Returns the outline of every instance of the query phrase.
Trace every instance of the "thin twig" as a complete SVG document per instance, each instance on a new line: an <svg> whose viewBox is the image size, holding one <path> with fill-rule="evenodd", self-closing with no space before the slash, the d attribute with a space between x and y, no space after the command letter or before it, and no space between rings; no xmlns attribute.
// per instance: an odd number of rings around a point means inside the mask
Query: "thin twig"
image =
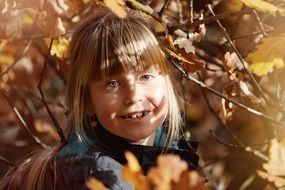
<svg viewBox="0 0 285 190"><path fill-rule="evenodd" d="M12 64L4 71L0 74L0 78L6 74L12 69L13 69L13 68L18 62L18 60L14 60L16 61ZM31 38L29 42L21 54L21 56L25 54L31 45L32 41L32 40Z"/></svg>
<svg viewBox="0 0 285 190"><path fill-rule="evenodd" d="M210 133L216 141L218 143L224 145L228 147L234 148L238 148L243 150L247 152L249 152L262 159L266 161L270 160L269 159L269 158L259 151L255 150L248 146L243 146L227 143L224 142L219 139L212 130L209 131Z"/></svg>
<svg viewBox="0 0 285 190"><path fill-rule="evenodd" d="M37 144L38 144L43 148L48 148L48 146L42 142L39 138L34 135L33 134L32 132L27 125L25 121L18 110L9 99L1 90L0 93L4 98L5 98L9 105L12 109L14 113L20 122L22 126L26 129L30 136L34 139Z"/></svg>
<svg viewBox="0 0 285 190"><path fill-rule="evenodd" d="M237 145L235 144L222 142L215 134L212 130L209 130L210 134L213 136L217 143L218 142L220 144L224 145L228 147L235 148L244 149L244 146L240 145Z"/></svg>
<svg viewBox="0 0 285 190"><path fill-rule="evenodd" d="M260 17L255 9L252 9L253 12L258 22L258 24L261 30L263 35L266 36L267 36L267 33L264 26L263 22L262 22Z"/></svg>
<svg viewBox="0 0 285 190"><path fill-rule="evenodd" d="M224 13L217 15L209 17L205 17L204 19L195 21L196 22L190 23L179 24L173 23L175 24L168 23L167 25L169 29L170 30L175 31L173 30L184 28L193 28L198 26L202 24L206 24L212 22L222 19L225 19L229 17L235 16L241 13L239 12L227 12L229 13ZM243 13L247 13L249 11L242 11Z"/></svg>
<svg viewBox="0 0 285 190"><path fill-rule="evenodd" d="M44 65L42 71L40 80L37 86L38 89L40 93L42 102L44 105L49 115L53 122L57 132L60 138L62 143L65 143L66 141L66 139L65 139L63 131L56 119L52 112L51 111L48 105L42 90L41 85L42 84L45 73L46 67L46 62L45 60ZM53 42L53 39L50 44L49 51L49 53Z"/></svg>
<svg viewBox="0 0 285 190"><path fill-rule="evenodd" d="M172 0L167 0L161 9L158 13L159 16L161 17L167 9L171 1Z"/></svg>
<svg viewBox="0 0 285 190"><path fill-rule="evenodd" d="M189 22L192 23L193 23L193 16L194 18L193 13L193 0L187 0L187 2L189 9L190 16L189 17Z"/></svg>
<svg viewBox="0 0 285 190"><path fill-rule="evenodd" d="M253 109L233 100L229 98L223 94L205 85L205 84L198 80L193 77L187 73L184 69L179 66L178 65L171 57L170 60L174 65L175 67L181 71L181 72L186 78L202 88L207 90L217 95L222 98L223 98L229 102L230 102L239 107L255 115L259 116L268 120L276 124L281 124L281 122L277 121L274 119L266 115L265 114Z"/></svg>
<svg viewBox="0 0 285 190"><path fill-rule="evenodd" d="M180 0L176 0L177 7L179 19L179 23L183 23L184 22L183 15L183 8L182 4Z"/></svg>
<svg viewBox="0 0 285 190"><path fill-rule="evenodd" d="M204 89L202 89L202 93L204 97L210 111L219 122L226 130L230 135L236 142L237 143L240 145L243 145L244 147L244 144L236 135L229 127L222 122L220 118L215 111L211 105L209 100L206 94ZM198 75L199 77L200 79L200 75Z"/></svg>
<svg viewBox="0 0 285 190"><path fill-rule="evenodd" d="M0 161L8 165L13 167L15 164L12 162L1 156L0 157Z"/></svg>
<svg viewBox="0 0 285 190"><path fill-rule="evenodd" d="M259 35L264 33L263 31L261 32L256 32L249 34L237 36L235 36L230 39L234 40L232 41L240 39L247 38ZM268 32L272 32L274 30L266 30L265 32L268 33Z"/></svg>
<svg viewBox="0 0 285 190"><path fill-rule="evenodd" d="M253 82L255 86L258 90L263 98L266 100L268 99L266 98L262 89L259 85L256 80L253 76L251 72L249 71L245 65L245 64L242 57L241 56L233 43L228 34L226 30L222 25L219 20L216 21L227 39L227 40L238 57L244 68L250 77ZM208 3L208 8L212 14L213 15L215 16L215 14L212 9L210 5Z"/></svg>

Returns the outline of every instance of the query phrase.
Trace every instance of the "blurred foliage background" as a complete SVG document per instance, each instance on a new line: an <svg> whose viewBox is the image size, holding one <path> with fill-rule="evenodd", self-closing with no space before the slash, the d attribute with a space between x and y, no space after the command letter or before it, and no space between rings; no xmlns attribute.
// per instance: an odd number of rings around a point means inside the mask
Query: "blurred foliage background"
<svg viewBox="0 0 285 190"><path fill-rule="evenodd" d="M185 136L200 143L198 151L201 158L199 172L207 179L206 184L210 189L275 189L284 186L285 176L284 111L285 85L284 81L285 33L285 0L279 0L137 0L128 0L124 1L114 0L0 0L0 146L0 177L4 175L11 166L32 151L54 145L61 140L58 134L61 128L66 137L66 128L67 112L64 101L65 86L68 69L68 44L73 30L82 19L95 12L103 4L122 17L127 14L126 9L136 9L142 11L145 17L152 22L161 41L164 45L170 63L174 64L173 68L184 95L186 115Z"/></svg>

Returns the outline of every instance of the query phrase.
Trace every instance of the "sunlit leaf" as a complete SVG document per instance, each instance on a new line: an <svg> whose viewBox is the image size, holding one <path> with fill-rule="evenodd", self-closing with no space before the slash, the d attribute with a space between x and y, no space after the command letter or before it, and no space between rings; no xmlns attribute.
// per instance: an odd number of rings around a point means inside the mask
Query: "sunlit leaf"
<svg viewBox="0 0 285 190"><path fill-rule="evenodd" d="M23 19L23 24L28 25L32 25L33 23L33 18L27 15L25 15Z"/></svg>
<svg viewBox="0 0 285 190"><path fill-rule="evenodd" d="M282 140L278 142L277 139L273 139L271 142L271 144L269 156L269 162L263 165L264 169L269 173L273 175L280 176L285 176L285 139L282 139Z"/></svg>
<svg viewBox="0 0 285 190"><path fill-rule="evenodd" d="M121 172L122 179L126 181L134 186L136 190L150 190L150 187L149 182L145 176L143 174L141 170L141 168L137 160L133 154L129 152L126 152L125 154L127 161L127 165L125 165L122 169L122 174Z"/></svg>
<svg viewBox="0 0 285 190"><path fill-rule="evenodd" d="M182 48L184 49L186 53L191 53L189 52L195 53L195 48L192 43L192 41L186 38L179 37L174 41L174 45L178 45L178 47L182 49Z"/></svg>
<svg viewBox="0 0 285 190"><path fill-rule="evenodd" d="M285 178L280 177L269 174L260 170L257 170L257 173L261 178L266 179L270 182L272 182L276 185L275 186L279 188L280 187L281 187L285 186Z"/></svg>
<svg viewBox="0 0 285 190"><path fill-rule="evenodd" d="M69 40L65 37L59 37L59 39L58 40L54 40L52 46L51 51L51 55L54 55L61 59L63 59L67 57L67 53L69 44Z"/></svg>
<svg viewBox="0 0 285 190"><path fill-rule="evenodd" d="M178 182L183 171L186 171L188 167L186 162L180 159L180 157L176 155L174 155L168 154L170 155L165 155L157 157L157 167L153 168L150 169L147 175L148 177L153 183L157 188L155 189L160 190L170 190L171 188L171 182Z"/></svg>
<svg viewBox="0 0 285 190"><path fill-rule="evenodd" d="M86 183L86 185L89 189L90 190L108 190L108 188L106 188L102 182L93 177L89 179Z"/></svg>
<svg viewBox="0 0 285 190"><path fill-rule="evenodd" d="M194 54L190 52L191 53L187 53L183 50L177 49L177 53L167 48L166 49L167 51L170 55L171 56L177 59L182 62L182 64L184 68L187 72L189 72L193 73L204 68L204 64L206 64Z"/></svg>
<svg viewBox="0 0 285 190"><path fill-rule="evenodd" d="M141 171L141 168L138 162L138 161L134 155L130 152L126 152L125 155L126 158L128 162L128 166L129 166L132 172L137 172Z"/></svg>
<svg viewBox="0 0 285 190"><path fill-rule="evenodd" d="M205 180L196 172L198 171L185 171L181 174L179 182L173 183L172 186L171 190L204 190L208 189L204 186L203 182Z"/></svg>
<svg viewBox="0 0 285 190"><path fill-rule="evenodd" d="M285 46L285 35L279 35L281 36L272 37L268 37L263 39L261 44L257 46L257 50L249 54L246 59L247 61L252 63L250 66L251 71L257 75L260 76L265 75L269 72L272 72L275 66L278 70L279 69L284 67L284 63L285 51L284 52Z"/></svg>
<svg viewBox="0 0 285 190"><path fill-rule="evenodd" d="M273 182L278 187L285 186L285 138L279 141L275 138L271 140L271 144L269 152L269 161L263 165L264 170L265 168L265 172L263 171L257 171L258 175L263 178L269 180L267 181Z"/></svg>
<svg viewBox="0 0 285 190"><path fill-rule="evenodd" d="M15 60L13 56L4 54L0 54L0 64L9 64L7 65L14 63Z"/></svg>
<svg viewBox="0 0 285 190"><path fill-rule="evenodd" d="M125 4L123 0L103 0L104 4L110 9L118 16L122 18L126 17L127 14L123 7L124 3Z"/></svg>
<svg viewBox="0 0 285 190"><path fill-rule="evenodd" d="M263 0L239 0L241 1L247 6L251 8L253 8L257 10L258 11L271 14L272 15L276 16L277 13L280 13L283 17L285 14L285 9L281 8L279 8L276 6L270 3Z"/></svg>

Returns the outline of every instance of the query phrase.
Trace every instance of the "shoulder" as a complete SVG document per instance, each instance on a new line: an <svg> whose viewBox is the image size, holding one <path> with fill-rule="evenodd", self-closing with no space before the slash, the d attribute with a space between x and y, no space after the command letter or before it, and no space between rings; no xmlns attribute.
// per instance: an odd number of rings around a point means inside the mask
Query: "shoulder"
<svg viewBox="0 0 285 190"><path fill-rule="evenodd" d="M99 152L95 152L89 155L79 156L71 156L63 158L58 159L58 167L60 171L59 174L63 176L67 181L67 183L79 183L71 185L74 187L77 187L77 189L82 189L77 186L85 187L85 182L88 178L93 177L103 182L105 186L112 190L133 190L133 187L129 184L123 181L121 177L121 170L123 166L118 162L112 158Z"/></svg>

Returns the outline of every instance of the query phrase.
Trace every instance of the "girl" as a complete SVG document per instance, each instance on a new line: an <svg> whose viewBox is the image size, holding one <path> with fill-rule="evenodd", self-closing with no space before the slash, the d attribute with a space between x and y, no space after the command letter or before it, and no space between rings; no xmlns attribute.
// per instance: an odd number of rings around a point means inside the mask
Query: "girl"
<svg viewBox="0 0 285 190"><path fill-rule="evenodd" d="M197 168L198 157L195 153L196 144L183 143L177 140L182 121L179 105L171 80L166 58L150 25L137 13L130 12L126 18L120 18L104 8L103 10L85 21L74 32L70 46L70 73L68 81L66 98L67 106L71 113L69 121L71 130L67 143L60 146L37 153L10 171L0 183L0 189L85 189L85 182L90 176L94 176L105 184L109 189L134 189L130 185L121 180L120 173L122 165L126 163L124 156L125 151L129 150L136 156L145 172L155 164L156 157L160 154L167 152L177 154L187 161L190 168Z"/></svg>

